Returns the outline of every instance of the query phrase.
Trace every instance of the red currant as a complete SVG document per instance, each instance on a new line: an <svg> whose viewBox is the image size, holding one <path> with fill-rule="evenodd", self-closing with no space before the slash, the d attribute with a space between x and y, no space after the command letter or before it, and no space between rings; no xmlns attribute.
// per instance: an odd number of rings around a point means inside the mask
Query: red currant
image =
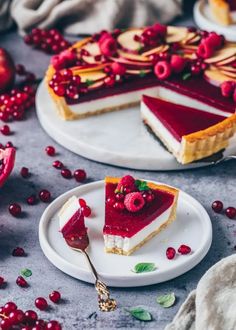
<svg viewBox="0 0 236 330"><path fill-rule="evenodd" d="M51 194L48 190L44 189L39 192L39 197L41 201L45 203L49 203L51 199Z"/></svg>
<svg viewBox="0 0 236 330"><path fill-rule="evenodd" d="M28 197L26 201L27 201L28 205L34 205L38 202L37 201L36 195L32 194L32 195Z"/></svg>
<svg viewBox="0 0 236 330"><path fill-rule="evenodd" d="M218 201L214 201L212 204L212 209L215 211L213 212L219 213L221 212L223 208L223 204L222 202L217 200Z"/></svg>
<svg viewBox="0 0 236 330"><path fill-rule="evenodd" d="M11 214L12 215L15 217L19 217L21 215L22 209L21 211L21 206L17 203L13 203L9 205L9 211Z"/></svg>
<svg viewBox="0 0 236 330"><path fill-rule="evenodd" d="M21 276L18 276L16 280L16 284L21 287L27 287L28 285L27 281Z"/></svg>
<svg viewBox="0 0 236 330"><path fill-rule="evenodd" d="M57 160L53 162L53 167L57 169L62 169L64 166L62 162L58 160Z"/></svg>
<svg viewBox="0 0 236 330"><path fill-rule="evenodd" d="M82 169L78 169L74 172L74 176L77 182L81 182L85 180L87 176L86 172Z"/></svg>
<svg viewBox="0 0 236 330"><path fill-rule="evenodd" d="M27 310L25 313L25 317L27 322L28 323L32 325L37 321L38 317L37 313L35 311L31 310Z"/></svg>
<svg viewBox="0 0 236 330"><path fill-rule="evenodd" d="M47 309L48 308L48 304L45 298L41 297L38 297L35 301L35 305L39 310L43 310L42 311Z"/></svg>
<svg viewBox="0 0 236 330"><path fill-rule="evenodd" d="M30 176L29 169L26 167L22 167L20 172L22 177L24 178L28 178Z"/></svg>
<svg viewBox="0 0 236 330"><path fill-rule="evenodd" d="M10 132L10 127L7 125L3 125L0 129L1 133L4 135L10 135L11 131Z"/></svg>
<svg viewBox="0 0 236 330"><path fill-rule="evenodd" d="M49 296L49 298L52 302L57 303L60 301L61 297L61 296L60 292L56 291L53 291Z"/></svg>
<svg viewBox="0 0 236 330"><path fill-rule="evenodd" d="M72 174L70 170L68 169L63 169L61 170L61 174L64 178L68 179L72 178Z"/></svg>
<svg viewBox="0 0 236 330"><path fill-rule="evenodd" d="M46 326L46 330L60 330L62 329L60 325L57 321L53 320L49 322L48 322Z"/></svg>
<svg viewBox="0 0 236 330"><path fill-rule="evenodd" d="M235 218L236 214L236 209L233 207L228 207L225 211L226 216L231 219Z"/></svg>
<svg viewBox="0 0 236 330"><path fill-rule="evenodd" d="M56 155L55 154L55 148L52 146L47 146L45 149L45 150L47 154L47 155L52 156Z"/></svg>

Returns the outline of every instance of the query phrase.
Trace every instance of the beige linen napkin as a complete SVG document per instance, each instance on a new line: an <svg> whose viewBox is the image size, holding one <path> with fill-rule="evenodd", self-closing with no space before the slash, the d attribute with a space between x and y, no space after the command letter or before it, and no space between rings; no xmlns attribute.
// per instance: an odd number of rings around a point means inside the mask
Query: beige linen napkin
<svg viewBox="0 0 236 330"><path fill-rule="evenodd" d="M201 279L195 291L191 292L187 299L183 304L173 320L164 330L235 330L236 328L236 254L223 259L208 270Z"/></svg>
<svg viewBox="0 0 236 330"><path fill-rule="evenodd" d="M0 0L0 15L2 6L2 16L0 16L0 22L3 17L9 17L7 13L7 4L11 3L10 10L11 16L17 24L20 33L23 34L28 31L37 26L41 28L49 28L58 24L64 27L65 32L71 34L90 34L103 29L111 30L117 27L141 26L151 24L157 21L164 23L170 22L172 19L181 14L181 8L182 0ZM2 28L5 28L3 23Z"/></svg>

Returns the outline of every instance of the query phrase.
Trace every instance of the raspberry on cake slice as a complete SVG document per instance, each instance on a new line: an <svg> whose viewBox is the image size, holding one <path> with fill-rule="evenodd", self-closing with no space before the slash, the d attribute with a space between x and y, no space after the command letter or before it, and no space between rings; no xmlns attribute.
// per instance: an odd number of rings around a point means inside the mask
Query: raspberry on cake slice
<svg viewBox="0 0 236 330"><path fill-rule="evenodd" d="M114 253L124 255L129 255L138 249L171 223L176 217L176 211L178 196L178 190L168 186L140 180L135 180L131 175L127 175L121 178L106 177L105 182L105 222L103 230L105 245L105 251L109 253Z"/></svg>

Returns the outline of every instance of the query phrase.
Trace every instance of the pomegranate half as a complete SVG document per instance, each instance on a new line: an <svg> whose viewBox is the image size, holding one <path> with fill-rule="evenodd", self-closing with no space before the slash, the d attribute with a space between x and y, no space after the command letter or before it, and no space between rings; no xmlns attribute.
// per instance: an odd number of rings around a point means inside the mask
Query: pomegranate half
<svg viewBox="0 0 236 330"><path fill-rule="evenodd" d="M15 148L9 147L11 148L1 149L0 150L0 188L1 188L11 173L14 166L15 158L15 152L16 154Z"/></svg>

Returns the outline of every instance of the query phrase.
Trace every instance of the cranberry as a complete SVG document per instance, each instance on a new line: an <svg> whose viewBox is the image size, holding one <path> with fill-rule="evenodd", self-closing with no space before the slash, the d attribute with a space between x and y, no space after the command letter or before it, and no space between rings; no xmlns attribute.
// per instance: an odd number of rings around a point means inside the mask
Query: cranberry
<svg viewBox="0 0 236 330"><path fill-rule="evenodd" d="M111 197L108 197L106 200L107 204L111 206L113 206L114 205L116 201L115 198Z"/></svg>
<svg viewBox="0 0 236 330"><path fill-rule="evenodd" d="M64 178L68 179L72 178L72 174L70 170L68 169L63 169L61 170L61 174Z"/></svg>
<svg viewBox="0 0 236 330"><path fill-rule="evenodd" d="M25 252L23 248L19 247L15 247L17 248L14 248L12 252L12 256L16 257L20 257L25 256Z"/></svg>
<svg viewBox="0 0 236 330"><path fill-rule="evenodd" d="M233 207L228 207L225 211L226 216L231 219L235 218L236 214L236 209Z"/></svg>
<svg viewBox="0 0 236 330"><path fill-rule="evenodd" d="M5 312L8 316L13 310L14 312L17 308L17 305L13 302L9 301L11 302L7 302L4 306L4 314Z"/></svg>
<svg viewBox="0 0 236 330"><path fill-rule="evenodd" d="M9 115L5 110L4 112L0 112L0 120L2 120L4 122L8 122L9 120Z"/></svg>
<svg viewBox="0 0 236 330"><path fill-rule="evenodd" d="M46 326L46 329L49 330L60 330L62 329L60 325L57 321L53 320L49 322L48 322Z"/></svg>
<svg viewBox="0 0 236 330"><path fill-rule="evenodd" d="M191 65L191 73L194 75L199 75L201 72L202 71L200 66L196 65L192 64L194 65Z"/></svg>
<svg viewBox="0 0 236 330"><path fill-rule="evenodd" d="M178 252L183 255L189 254L191 252L191 248L188 246L183 244L179 246L181 247L178 248Z"/></svg>
<svg viewBox="0 0 236 330"><path fill-rule="evenodd" d="M217 200L218 201L214 201L212 204L212 209L215 211L213 212L219 213L221 212L223 208L223 204L222 202Z"/></svg>
<svg viewBox="0 0 236 330"><path fill-rule="evenodd" d="M46 203L50 202L51 198L51 194L48 190L44 189L39 192L39 197L42 202Z"/></svg>
<svg viewBox="0 0 236 330"><path fill-rule="evenodd" d="M54 85L53 90L54 91L56 95L61 96L61 97L65 95L66 91L66 89L64 85L62 84L58 85Z"/></svg>
<svg viewBox="0 0 236 330"><path fill-rule="evenodd" d="M89 206L85 206L81 207L81 209L83 213L83 214L85 217L89 217L91 214L91 210Z"/></svg>
<svg viewBox="0 0 236 330"><path fill-rule="evenodd" d="M40 319L36 321L35 324L36 326L40 326L41 328L39 329L45 329L46 323L44 320Z"/></svg>
<svg viewBox="0 0 236 330"><path fill-rule="evenodd" d="M21 214L21 206L17 203L13 203L9 205L9 211L11 214L12 215L15 217L19 217Z"/></svg>
<svg viewBox="0 0 236 330"><path fill-rule="evenodd" d="M176 254L176 250L172 247L168 247L166 251L166 257L170 260L174 259L174 258Z"/></svg>
<svg viewBox="0 0 236 330"><path fill-rule="evenodd" d="M10 132L10 127L7 125L3 125L0 129L1 133L4 135L10 135L11 131Z"/></svg>
<svg viewBox="0 0 236 330"><path fill-rule="evenodd" d="M39 310L43 310L42 311L47 309L48 308L48 304L45 298L41 297L38 297L35 301L35 305Z"/></svg>
<svg viewBox="0 0 236 330"><path fill-rule="evenodd" d="M79 198L79 203L81 207L83 207L87 206L87 204L85 200L81 198Z"/></svg>
<svg viewBox="0 0 236 330"><path fill-rule="evenodd" d="M32 324L33 324L37 321L38 317L37 313L35 311L31 310L27 310L25 313L25 316L27 323Z"/></svg>
<svg viewBox="0 0 236 330"><path fill-rule="evenodd" d="M151 190L150 191L148 190L149 191L144 191L142 194L142 195L145 200L145 201L149 203L153 201L155 197Z"/></svg>
<svg viewBox="0 0 236 330"><path fill-rule="evenodd" d="M2 319L0 323L0 326L1 330L11 330L12 326L11 328L11 321L10 323L9 319L5 318L7 319Z"/></svg>
<svg viewBox="0 0 236 330"><path fill-rule="evenodd" d="M20 172L22 177L24 178L28 178L30 176L29 169L26 167L22 167Z"/></svg>
<svg viewBox="0 0 236 330"><path fill-rule="evenodd" d="M120 193L117 193L115 196L116 200L121 201L123 201L125 197L124 194Z"/></svg>
<svg viewBox="0 0 236 330"><path fill-rule="evenodd" d="M52 302L57 303L60 301L61 297L61 296L60 292L56 291L53 291L49 296L49 298Z"/></svg>
<svg viewBox="0 0 236 330"><path fill-rule="evenodd" d="M3 277L0 276L0 288L4 283L5 281Z"/></svg>
<svg viewBox="0 0 236 330"><path fill-rule="evenodd" d="M14 147L13 143L10 141L8 141L5 146L5 148L9 148Z"/></svg>
<svg viewBox="0 0 236 330"><path fill-rule="evenodd" d="M82 169L78 169L74 172L74 176L77 182L81 182L85 180L87 176L86 172Z"/></svg>
<svg viewBox="0 0 236 330"><path fill-rule="evenodd" d="M47 154L47 155L52 156L56 155L55 154L55 148L52 146L47 146L45 149L45 150Z"/></svg>
<svg viewBox="0 0 236 330"><path fill-rule="evenodd" d="M125 208L125 206L123 202L115 202L113 205L114 208L119 211L123 211Z"/></svg>
<svg viewBox="0 0 236 330"><path fill-rule="evenodd" d="M58 160L57 160L53 162L53 167L55 167L57 169L62 169L64 166L62 162Z"/></svg>
<svg viewBox="0 0 236 330"><path fill-rule="evenodd" d="M36 195L32 194L32 195L28 197L26 201L27 201L28 205L35 205L37 201Z"/></svg>
<svg viewBox="0 0 236 330"><path fill-rule="evenodd" d="M16 284L21 287L27 287L28 285L27 281L21 276L18 276L16 280Z"/></svg>
<svg viewBox="0 0 236 330"><path fill-rule="evenodd" d="M12 311L9 315L9 319L11 323L12 324L16 325L20 323L24 322L25 318L24 312L22 310L16 309L18 310Z"/></svg>

